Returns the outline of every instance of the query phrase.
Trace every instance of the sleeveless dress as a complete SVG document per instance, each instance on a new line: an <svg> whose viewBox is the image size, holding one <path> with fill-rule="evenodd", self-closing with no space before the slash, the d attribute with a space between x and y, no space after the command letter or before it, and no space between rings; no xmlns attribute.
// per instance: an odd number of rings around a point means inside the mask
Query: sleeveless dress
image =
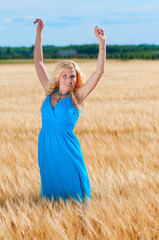
<svg viewBox="0 0 159 240"><path fill-rule="evenodd" d="M59 203L59 198L62 198L66 205L66 201L70 196L79 202L82 200L83 204L87 200L92 199L91 194L90 183L79 140L73 131L78 120L79 116L80 110L76 108L72 101L71 96L67 96L59 101L53 109L51 102L51 95L49 94L45 99L41 107L42 125L39 135L38 140L38 161L40 173L41 183L41 199L45 196L51 200L58 201Z"/></svg>

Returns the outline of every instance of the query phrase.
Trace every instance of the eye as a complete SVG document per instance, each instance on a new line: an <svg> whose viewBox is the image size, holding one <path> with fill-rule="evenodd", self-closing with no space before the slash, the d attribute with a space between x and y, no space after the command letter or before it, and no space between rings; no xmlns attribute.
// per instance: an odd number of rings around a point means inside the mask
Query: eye
<svg viewBox="0 0 159 240"><path fill-rule="evenodd" d="M74 79L75 77L75 75L73 75L72 74L71 79Z"/></svg>

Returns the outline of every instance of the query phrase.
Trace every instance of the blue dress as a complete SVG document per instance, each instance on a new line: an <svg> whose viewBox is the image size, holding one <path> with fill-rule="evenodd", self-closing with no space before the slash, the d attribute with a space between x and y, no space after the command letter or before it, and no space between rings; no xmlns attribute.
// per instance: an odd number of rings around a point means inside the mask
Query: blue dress
<svg viewBox="0 0 159 240"><path fill-rule="evenodd" d="M63 199L65 203L69 196L78 201L78 203L81 199L84 204L86 200L92 199L91 196L90 182L81 149L80 143L77 137L73 131L79 117L80 110L76 108L72 101L71 96L67 96L59 101L53 109L51 102L51 95L49 94L45 99L41 107L42 125L39 135L38 140L38 162L40 171L41 183L41 200L44 195L51 200L53 199L59 202L59 198Z"/></svg>

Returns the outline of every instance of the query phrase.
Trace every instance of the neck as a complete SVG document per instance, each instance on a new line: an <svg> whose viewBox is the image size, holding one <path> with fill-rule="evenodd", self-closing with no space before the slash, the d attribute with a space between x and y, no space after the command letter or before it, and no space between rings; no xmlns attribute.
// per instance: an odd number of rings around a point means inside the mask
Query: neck
<svg viewBox="0 0 159 240"><path fill-rule="evenodd" d="M59 90L59 95L65 94L70 92L69 91L63 92L65 91Z"/></svg>

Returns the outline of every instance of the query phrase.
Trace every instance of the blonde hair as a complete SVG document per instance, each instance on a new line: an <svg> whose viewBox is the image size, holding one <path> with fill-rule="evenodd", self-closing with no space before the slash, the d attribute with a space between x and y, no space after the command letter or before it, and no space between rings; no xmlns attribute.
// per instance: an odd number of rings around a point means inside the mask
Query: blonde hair
<svg viewBox="0 0 159 240"><path fill-rule="evenodd" d="M85 83L85 77L81 71L79 67L74 61L70 60L63 60L56 64L52 74L51 79L46 88L46 97L50 94L52 94L55 89L59 89L59 84L57 83L59 80L59 76L60 78L61 73L67 69L75 69L77 77L77 81L75 87L70 90L72 98L73 103L75 106L79 111L80 115L85 115L84 110L84 103L81 104L81 106L79 106L75 96L74 91Z"/></svg>

